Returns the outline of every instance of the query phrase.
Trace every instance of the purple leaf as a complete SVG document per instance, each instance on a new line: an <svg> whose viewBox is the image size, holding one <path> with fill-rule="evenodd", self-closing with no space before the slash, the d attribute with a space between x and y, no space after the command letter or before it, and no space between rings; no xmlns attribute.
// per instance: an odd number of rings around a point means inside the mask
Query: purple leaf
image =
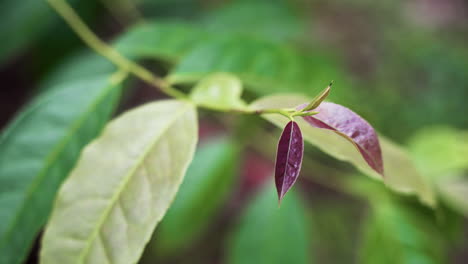
<svg viewBox="0 0 468 264"><path fill-rule="evenodd" d="M302 135L299 127L296 122L290 121L285 127L280 138L278 145L275 169L275 182L278 194L278 197L280 202L286 193L296 181L300 171L303 157L303 147L304 145Z"/></svg>
<svg viewBox="0 0 468 264"><path fill-rule="evenodd" d="M320 112L318 114L311 116L307 116L303 117L309 124L315 127L332 130L349 141L354 144L370 167L383 176L384 174L384 170L382 158L382 154L378 138L376 133L372 126L360 116L344 106L328 102L322 102L314 111ZM298 109L304 108L307 104L305 104L298 107Z"/></svg>

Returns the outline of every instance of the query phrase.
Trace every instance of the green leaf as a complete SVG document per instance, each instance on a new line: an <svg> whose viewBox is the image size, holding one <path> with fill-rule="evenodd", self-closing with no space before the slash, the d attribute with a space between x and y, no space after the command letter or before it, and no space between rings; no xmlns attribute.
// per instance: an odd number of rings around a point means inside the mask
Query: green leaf
<svg viewBox="0 0 468 264"><path fill-rule="evenodd" d="M30 42L38 38L54 21L57 17L53 15L52 11L45 1L28 0L20 1L15 1L11 0L2 2L2 7L0 10L0 17L2 17L2 22L0 25L0 37L3 41L0 42L0 60L1 62L25 48Z"/></svg>
<svg viewBox="0 0 468 264"><path fill-rule="evenodd" d="M426 212L420 208L389 201L380 200L372 204L371 211L368 221L364 223L364 235L362 239L362 245L359 252L358 263L369 264L379 263L384 264L391 264L395 263L408 264L418 263L419 264L438 264L447 263L446 254L446 250L447 240L439 228L430 212Z"/></svg>
<svg viewBox="0 0 468 264"><path fill-rule="evenodd" d="M42 241L41 260L42 264L63 263L136 263L139 258L155 227L164 215L173 200L193 155L197 139L197 127L196 112L193 104L172 100L168 100L147 104L127 112L108 124L101 135L84 149L76 166L60 189Z"/></svg>
<svg viewBox="0 0 468 264"><path fill-rule="evenodd" d="M468 191L468 177L460 175L456 175L458 176L447 177L437 181L436 186L439 193L444 202L453 209L468 218L468 201L467 197Z"/></svg>
<svg viewBox="0 0 468 264"><path fill-rule="evenodd" d="M439 127L427 127L417 132L409 141L409 148L421 170L434 179L440 178L448 174L458 173L458 172L468 168L468 132L455 129L454 128L438 126Z"/></svg>
<svg viewBox="0 0 468 264"><path fill-rule="evenodd" d="M119 38L115 41L114 46L119 52L128 57L133 59L152 58L162 59L173 62L181 58L184 54L203 40L207 38L206 32L188 23L172 21L151 21L151 22L139 24L131 28Z"/></svg>
<svg viewBox="0 0 468 264"><path fill-rule="evenodd" d="M310 95L316 94L333 79L340 79L343 75L337 70L336 66L330 59L318 54L299 53L290 47L269 41L241 36L222 36L206 41L192 49L174 68L167 79L173 83L193 83L213 72L228 72L237 75L247 87L256 93L263 95L281 91L300 92ZM348 99L353 96L349 93ZM344 89L342 92L348 94Z"/></svg>
<svg viewBox="0 0 468 264"><path fill-rule="evenodd" d="M227 263L234 264L264 264L287 263L303 264L312 263L310 249L309 232L308 228L310 225L307 220L304 206L293 189L287 195L279 208L277 203L275 189L273 185L268 184L251 202L240 220L240 224L234 231L228 247Z"/></svg>
<svg viewBox="0 0 468 264"><path fill-rule="evenodd" d="M430 185L421 175L416 168L411 159L403 149L382 136L379 136L385 170L385 183L391 188L402 193L415 194L425 203L432 206L435 202L433 191ZM382 177L369 166L361 156L356 148L345 139L332 131L313 127L307 124L301 118L296 121L301 128L305 140L314 145L326 153L340 160L346 161L351 163L365 174L373 178L380 180ZM311 100L305 97L290 95L274 95L262 98L252 103L251 107L255 109L276 108L291 108ZM264 114L264 118L281 128L288 122L288 119L275 114Z"/></svg>
<svg viewBox="0 0 468 264"><path fill-rule="evenodd" d="M155 233L156 244L154 249L160 251L163 255L176 253L188 246L203 232L207 231L210 224L216 217L231 192L235 179L237 168L238 150L234 143L223 138L212 141L201 146L188 170L184 181L171 208L168 210L167 214Z"/></svg>
<svg viewBox="0 0 468 264"><path fill-rule="evenodd" d="M116 106L120 91L120 86L101 76L93 79L65 83L46 92L31 102L2 134L0 141L0 217L2 223L0 227L0 263L4 264L20 263L26 255L38 232L49 216L56 191L62 181L71 169L79 155L81 148L97 135L111 115Z"/></svg>
<svg viewBox="0 0 468 264"><path fill-rule="evenodd" d="M207 30L219 33L224 33L228 30L230 34L236 33L253 35L255 37L259 37L280 42L300 39L307 35L305 26L305 22L300 19L287 4L276 1L235 1L216 9L203 18L202 24Z"/></svg>
<svg viewBox="0 0 468 264"><path fill-rule="evenodd" d="M467 178L463 176L468 167L468 132L449 127L437 126L423 128L415 134L409 141L409 148L419 169L424 172L427 180L431 182L438 193L442 201L454 210L468 217L468 200L466 199L468 191L468 182Z"/></svg>
<svg viewBox="0 0 468 264"><path fill-rule="evenodd" d="M191 96L192 100L197 104L221 110L240 109L244 108L247 105L241 100L242 88L242 83L236 76L226 73L216 73L207 76L198 83L193 89Z"/></svg>
<svg viewBox="0 0 468 264"><path fill-rule="evenodd" d="M83 80L95 78L98 76L112 75L118 69L109 61L103 57L89 50L82 50L63 59L41 82L39 89L43 91L51 89L55 87L60 87L59 84L69 82L69 80Z"/></svg>

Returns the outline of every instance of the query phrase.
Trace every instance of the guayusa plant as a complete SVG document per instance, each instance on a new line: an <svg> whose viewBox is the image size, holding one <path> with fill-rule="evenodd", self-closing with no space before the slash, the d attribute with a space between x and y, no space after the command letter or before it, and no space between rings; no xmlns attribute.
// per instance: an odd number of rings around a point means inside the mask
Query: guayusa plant
<svg viewBox="0 0 468 264"><path fill-rule="evenodd" d="M279 203L293 186L300 174L304 152L304 140L317 146L338 159L347 160L371 177L384 178L384 158L391 160L386 165L386 175L408 159L400 157L399 149L390 144L383 145L371 125L347 107L325 101L331 90L331 84L313 99L303 98L290 100L290 95L267 96L250 103L242 99L243 86L246 78L232 72L211 71L206 74L186 74L182 63L165 78L158 77L135 61L150 53L139 46L141 37L147 37L148 28L142 25L110 46L96 37L64 0L48 0L49 4L59 13L83 41L117 68L103 66L102 72L86 80L71 80L48 90L32 102L1 137L0 160L0 204L9 209L1 213L5 220L0 226L0 264L20 263L25 257L36 235L45 223L45 231L41 241L40 261L45 264L80 263L137 263L154 230L166 213L176 195L194 155L198 139L198 109L247 115L258 115L284 129L278 142L274 177ZM112 113L115 109L125 80L133 76L159 89L170 98L138 106L109 121ZM414 191L429 205L432 201L429 192L419 186L396 183L393 188ZM184 45L170 45L157 56L176 56L194 40L184 36ZM174 85L185 81L194 85L189 93L184 93ZM40 142L31 133L50 131ZM27 166L17 166L11 159L28 159ZM151 45L154 39L164 41L165 36L147 40ZM203 33L186 33L194 38Z"/></svg>

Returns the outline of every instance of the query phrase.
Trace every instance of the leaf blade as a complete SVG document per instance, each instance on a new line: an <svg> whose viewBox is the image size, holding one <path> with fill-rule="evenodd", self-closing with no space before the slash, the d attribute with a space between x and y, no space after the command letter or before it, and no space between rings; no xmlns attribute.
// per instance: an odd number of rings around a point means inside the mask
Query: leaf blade
<svg viewBox="0 0 468 264"><path fill-rule="evenodd" d="M343 106L329 102L324 102L315 109L319 113L315 115L302 117L310 124L315 127L332 130L349 141L358 148L359 151L369 166L382 176L384 175L384 165L382 159L382 154L378 137L375 131L371 125L361 117L349 109Z"/></svg>
<svg viewBox="0 0 468 264"><path fill-rule="evenodd" d="M102 135L85 149L76 167L60 190L52 215L45 232L41 254L41 263L84 263L90 262L133 263L137 261L155 226L165 213L175 194L192 157L197 139L196 113L193 105L173 100L151 103L128 112L111 122L105 129ZM70 218L77 215L84 217L85 222ZM159 120L148 121L151 116L158 116ZM158 193L153 196L154 188L159 185ZM106 153L112 153L112 157L107 160ZM128 230L120 234L114 230ZM127 135L135 135L135 140ZM100 178L92 177L100 174ZM67 243L71 239L75 243ZM95 166L97 160L99 165Z"/></svg>
<svg viewBox="0 0 468 264"><path fill-rule="evenodd" d="M193 89L190 96L196 104L207 106L225 111L231 109L241 109L245 107L245 103L241 100L242 88L242 83L236 76L226 73L216 73L207 76L201 80L197 84Z"/></svg>
<svg viewBox="0 0 468 264"><path fill-rule="evenodd" d="M203 40L208 37L206 32L200 28L188 23L173 21L152 21L148 23L138 24L130 29L114 42L114 46L117 51L128 57L133 59L150 58L154 58L163 59L170 62L176 61Z"/></svg>
<svg viewBox="0 0 468 264"><path fill-rule="evenodd" d="M315 87L323 87L332 77L343 76L333 64L332 59L326 58L323 54L301 53L289 46L272 42L268 40L235 35L213 37L190 50L175 66L168 76L168 80L173 83L193 83L214 72L226 72L234 74L240 78L246 87L257 94L264 95L287 90L293 92L299 92L312 95L321 91ZM348 98L352 98L352 94L342 90ZM333 97L339 93L334 93Z"/></svg>
<svg viewBox="0 0 468 264"><path fill-rule="evenodd" d="M0 213L3 223L0 227L0 263L20 263L25 256L38 231L45 222L51 209L52 203L55 193L64 177L72 167L79 154L80 149L98 133L115 108L120 94L120 86L113 84L104 75L89 80L67 83L60 85L36 98L15 120L2 135L0 143Z"/></svg>
<svg viewBox="0 0 468 264"><path fill-rule="evenodd" d="M284 196L296 181L299 175L301 167L304 148L302 135L299 127L296 122L290 120L285 127L278 143L277 151L277 155L275 167L275 182L279 201L280 203Z"/></svg>

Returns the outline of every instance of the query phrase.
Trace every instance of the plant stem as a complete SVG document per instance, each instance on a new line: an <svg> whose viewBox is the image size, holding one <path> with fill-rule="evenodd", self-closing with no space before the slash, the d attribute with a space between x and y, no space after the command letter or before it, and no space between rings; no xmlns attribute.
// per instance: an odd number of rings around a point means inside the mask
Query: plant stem
<svg viewBox="0 0 468 264"><path fill-rule="evenodd" d="M47 0L48 3L54 8L85 43L98 53L112 62L120 68L133 74L143 80L157 87L167 95L180 99L187 99L186 95L170 86L165 80L154 75L145 68L123 56L110 46L96 36L87 26L65 0Z"/></svg>
<svg viewBox="0 0 468 264"><path fill-rule="evenodd" d="M158 88L167 95L182 100L191 100L187 95L172 87L170 83L164 79L156 76L150 71L122 55L119 52L95 35L65 0L46 0L68 24L83 41L91 48L99 54L113 63L119 68L119 72L127 72L132 74L144 81ZM282 115L293 121L295 114L295 109L264 109L260 110L240 109L233 109L229 111L245 114L263 115L262 114L274 113ZM202 105L198 105L198 107L219 111L218 109Z"/></svg>

